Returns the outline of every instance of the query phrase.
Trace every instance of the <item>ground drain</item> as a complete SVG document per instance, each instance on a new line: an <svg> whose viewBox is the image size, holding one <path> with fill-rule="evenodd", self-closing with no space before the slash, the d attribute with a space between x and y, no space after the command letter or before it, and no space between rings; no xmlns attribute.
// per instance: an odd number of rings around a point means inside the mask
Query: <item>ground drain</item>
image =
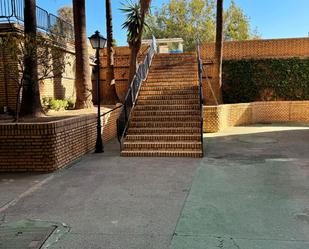
<svg viewBox="0 0 309 249"><path fill-rule="evenodd" d="M48 248L52 244L58 241L65 233L69 232L69 227L64 224L37 220L23 220L19 221L0 225L0 249L39 249Z"/></svg>

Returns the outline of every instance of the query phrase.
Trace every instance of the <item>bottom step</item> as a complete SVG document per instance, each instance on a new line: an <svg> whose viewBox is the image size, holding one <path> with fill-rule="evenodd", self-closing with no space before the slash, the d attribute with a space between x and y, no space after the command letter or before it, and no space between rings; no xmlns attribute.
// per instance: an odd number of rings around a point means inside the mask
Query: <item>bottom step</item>
<svg viewBox="0 0 309 249"><path fill-rule="evenodd" d="M121 152L121 156L128 157L186 157L197 158L201 158L203 157L203 153L201 150L179 151L165 151L167 150L161 151L157 151L159 150L153 151L148 150L144 151L134 151L124 150Z"/></svg>

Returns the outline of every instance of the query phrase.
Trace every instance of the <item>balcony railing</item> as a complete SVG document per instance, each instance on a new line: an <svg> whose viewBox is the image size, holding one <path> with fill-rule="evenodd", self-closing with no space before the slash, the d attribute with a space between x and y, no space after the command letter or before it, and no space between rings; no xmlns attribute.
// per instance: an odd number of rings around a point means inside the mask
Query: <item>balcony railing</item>
<svg viewBox="0 0 309 249"><path fill-rule="evenodd" d="M73 25L60 18L37 6L36 5L37 24L37 28L42 31L51 33L55 35L63 37L70 40L74 40L74 32ZM24 22L24 0L0 0L0 21L17 22Z"/></svg>

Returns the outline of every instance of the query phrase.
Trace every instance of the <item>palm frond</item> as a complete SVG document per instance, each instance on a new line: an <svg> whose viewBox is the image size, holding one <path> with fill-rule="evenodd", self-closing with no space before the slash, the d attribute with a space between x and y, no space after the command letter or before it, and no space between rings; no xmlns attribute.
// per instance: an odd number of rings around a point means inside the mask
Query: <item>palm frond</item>
<svg viewBox="0 0 309 249"><path fill-rule="evenodd" d="M133 42L137 40L143 27L141 15L141 8L140 3L133 3L132 1L128 1L126 4L122 4L123 7L119 9L126 14L126 19L124 23L122 24L122 28L127 30L127 34L128 42Z"/></svg>

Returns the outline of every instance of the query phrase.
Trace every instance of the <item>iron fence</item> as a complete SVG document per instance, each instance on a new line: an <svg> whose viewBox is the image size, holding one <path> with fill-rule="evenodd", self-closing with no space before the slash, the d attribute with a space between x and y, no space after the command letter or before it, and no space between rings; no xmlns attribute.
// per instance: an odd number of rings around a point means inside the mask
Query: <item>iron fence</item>
<svg viewBox="0 0 309 249"><path fill-rule="evenodd" d="M52 14L38 6L36 7L37 28L45 32L47 32L69 39L74 40L74 32L73 25L58 17ZM24 22L24 0L0 0L0 19L10 21Z"/></svg>

